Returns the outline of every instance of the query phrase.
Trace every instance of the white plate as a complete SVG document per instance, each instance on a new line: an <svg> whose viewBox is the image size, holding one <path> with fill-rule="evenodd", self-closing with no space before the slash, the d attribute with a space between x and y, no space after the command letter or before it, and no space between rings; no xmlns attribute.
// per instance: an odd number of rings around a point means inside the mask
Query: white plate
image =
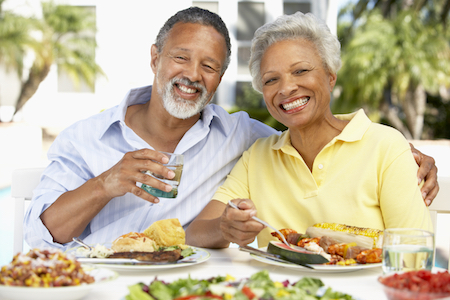
<svg viewBox="0 0 450 300"><path fill-rule="evenodd" d="M0 299L9 300L21 300L25 299L42 300L74 300L83 298L86 295L97 285L116 279L119 275L117 273L111 270L100 268L90 265L83 265L83 268L87 273L95 278L95 282L94 283L77 286L57 287L50 287L46 288L42 287L21 287L0 285Z"/></svg>
<svg viewBox="0 0 450 300"><path fill-rule="evenodd" d="M76 259L82 263L86 263L95 264L106 268L118 270L151 270L164 269L185 267L194 265L205 262L209 259L211 255L207 250L200 248L195 247L191 247L195 253L181 260L176 263L158 264L152 265L145 265L133 264L138 262L140 262L134 259L122 259L116 258L112 259L106 258L83 258L79 257ZM184 263L181 261L192 261L190 262Z"/></svg>
<svg viewBox="0 0 450 300"><path fill-rule="evenodd" d="M293 263L286 263L280 262L252 254L250 254L252 258L258 261L269 264L289 268L295 269L308 272L323 272L327 273L340 272L349 272L363 269L376 268L381 267L382 263L366 264L360 264L344 266L335 265L331 265L311 264L314 269L310 269ZM265 251L266 251L266 246L259 249Z"/></svg>

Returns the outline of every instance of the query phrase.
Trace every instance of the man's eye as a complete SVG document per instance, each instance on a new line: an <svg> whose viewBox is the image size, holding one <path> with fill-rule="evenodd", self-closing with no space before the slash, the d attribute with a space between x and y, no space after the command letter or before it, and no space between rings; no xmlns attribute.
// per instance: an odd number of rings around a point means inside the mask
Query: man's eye
<svg viewBox="0 0 450 300"><path fill-rule="evenodd" d="M307 71L306 69L300 69L298 70L297 70L293 73L297 74L301 74Z"/></svg>

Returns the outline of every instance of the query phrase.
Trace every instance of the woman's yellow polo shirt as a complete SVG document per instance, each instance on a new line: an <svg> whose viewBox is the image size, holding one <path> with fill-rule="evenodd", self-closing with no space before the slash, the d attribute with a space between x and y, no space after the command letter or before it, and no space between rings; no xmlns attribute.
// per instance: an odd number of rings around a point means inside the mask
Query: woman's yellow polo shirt
<svg viewBox="0 0 450 300"><path fill-rule="evenodd" d="M291 145L289 130L285 131L281 136L275 135L257 140L242 156L224 183L216 192L213 199L226 203L232 199L251 199L257 207L257 216L279 229L291 228L303 234L309 226L316 223L329 222L379 229L399 227L433 229L428 209L425 205L417 181L417 165L413 157L409 144L400 132L390 127L371 122L362 110L355 113L346 115L336 115L337 118L350 121L341 133L326 145L317 156L311 172L295 148ZM266 228L257 236L259 247L265 246L272 238L270 228Z"/></svg>

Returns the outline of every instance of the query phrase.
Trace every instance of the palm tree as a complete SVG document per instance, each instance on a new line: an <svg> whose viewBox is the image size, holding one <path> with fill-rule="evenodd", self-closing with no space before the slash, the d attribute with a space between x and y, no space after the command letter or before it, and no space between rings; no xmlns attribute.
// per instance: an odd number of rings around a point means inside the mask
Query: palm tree
<svg viewBox="0 0 450 300"><path fill-rule="evenodd" d="M0 0L0 63L6 68L7 72L12 70L17 72L18 78L21 78L23 69L24 56L27 48L33 48L35 45L35 41L31 38L30 33L31 29L33 28L34 20L17 15L7 11L2 11L2 4L5 0Z"/></svg>
<svg viewBox="0 0 450 300"><path fill-rule="evenodd" d="M91 88L94 88L95 79L98 74L104 75L103 71L95 62L95 51L96 45L95 34L95 15L82 7L63 5L55 5L52 3L42 3L43 15L43 20L39 24L37 28L42 32L42 37L39 48L35 48L35 59L32 66L29 71L27 80L23 82L20 94L16 104L15 111L18 112L23 106L36 92L40 84L47 76L53 63L56 63L61 70L65 70L77 84L83 79Z"/></svg>
<svg viewBox="0 0 450 300"><path fill-rule="evenodd" d="M424 21L423 11L411 8L401 12L396 12L393 17L386 18L386 12L377 8L367 13L358 15L358 22L354 22L345 28L352 28L352 36L343 42L343 65L338 77L338 84L342 89L342 93L334 103L333 110L346 110L361 106L365 107L372 115L381 113L378 117L384 117L390 124L398 129L408 138L420 139L422 135L427 98L427 94L436 94L441 86L450 86L450 76L448 72L450 68L450 49L443 22L432 22Z"/></svg>

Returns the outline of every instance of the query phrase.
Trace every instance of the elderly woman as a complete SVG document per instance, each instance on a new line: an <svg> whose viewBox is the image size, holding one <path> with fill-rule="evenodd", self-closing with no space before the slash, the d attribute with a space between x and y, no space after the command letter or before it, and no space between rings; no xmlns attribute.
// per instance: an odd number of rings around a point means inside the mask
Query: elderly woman
<svg viewBox="0 0 450 300"><path fill-rule="evenodd" d="M416 177L417 167L408 143L400 132L390 127L372 123L362 110L346 115L333 115L330 109L330 95L335 85L340 65L340 44L324 23L313 15L298 12L294 15L283 16L257 30L253 39L250 66L254 88L263 94L265 103L271 115L289 128L280 136L276 135L257 140L249 150L245 152L224 183L217 191L212 200L187 229L187 244L205 247L227 247L231 241L241 245L251 243L257 235L259 246L265 246L272 237L269 230L250 218L255 215L278 228L292 228L301 233L314 223L329 222L380 229L392 227L408 227L432 230L428 208L424 205ZM241 210L236 210L226 204L232 200Z"/></svg>

